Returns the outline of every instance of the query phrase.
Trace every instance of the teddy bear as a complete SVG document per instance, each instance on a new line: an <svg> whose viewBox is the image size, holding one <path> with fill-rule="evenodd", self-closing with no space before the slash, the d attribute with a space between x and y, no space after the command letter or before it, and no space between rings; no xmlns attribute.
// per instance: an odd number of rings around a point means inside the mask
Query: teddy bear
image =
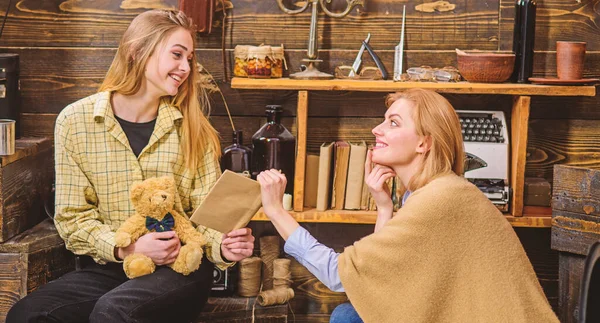
<svg viewBox="0 0 600 323"><path fill-rule="evenodd" d="M180 214L174 209L177 192L174 179L168 176L163 177L151 178L133 184L130 191L130 198L135 209L135 213L122 224L116 232L115 241L117 247L126 247L133 243L142 236L150 232L175 231L182 244L175 262L168 265L175 271L184 275L188 275L199 268L202 258L205 241L201 233L194 228L188 218ZM131 279L152 273L155 269L155 265L151 258L139 253L134 253L125 257L123 265L127 277Z"/></svg>

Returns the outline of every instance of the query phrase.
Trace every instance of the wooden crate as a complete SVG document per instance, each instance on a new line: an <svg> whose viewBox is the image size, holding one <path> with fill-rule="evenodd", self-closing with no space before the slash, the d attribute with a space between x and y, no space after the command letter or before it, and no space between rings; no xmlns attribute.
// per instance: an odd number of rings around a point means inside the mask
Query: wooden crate
<svg viewBox="0 0 600 323"><path fill-rule="evenodd" d="M253 322L260 323L285 323L289 321L287 319L288 309L288 304L280 305L266 306L264 307L257 304L254 310L254 321L253 318L253 307L255 300L254 296L250 298L242 297L210 297L208 301L199 317L193 322L198 323L249 323Z"/></svg>
<svg viewBox="0 0 600 323"><path fill-rule="evenodd" d="M8 310L20 299L40 286L74 269L74 255L65 249L64 242L59 236L51 219L46 219L41 223L5 242L0 245L0 322L4 322Z"/></svg>
<svg viewBox="0 0 600 323"><path fill-rule="evenodd" d="M551 242L552 248L559 251L559 317L562 323L576 322L579 309L579 294L585 259L592 244L600 239L600 170L558 165L554 167L552 206L553 210L552 219L552 231Z"/></svg>
<svg viewBox="0 0 600 323"><path fill-rule="evenodd" d="M44 203L50 195L54 176L53 142L48 138L21 138L16 141L16 153L9 156L1 156L0 161L0 242L4 242L39 223L45 218Z"/></svg>

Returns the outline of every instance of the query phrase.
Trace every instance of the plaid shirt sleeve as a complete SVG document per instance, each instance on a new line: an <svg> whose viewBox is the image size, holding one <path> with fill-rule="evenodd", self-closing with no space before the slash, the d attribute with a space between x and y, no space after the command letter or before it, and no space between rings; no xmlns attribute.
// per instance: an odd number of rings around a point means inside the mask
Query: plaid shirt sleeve
<svg viewBox="0 0 600 323"><path fill-rule="evenodd" d="M115 242L114 238L115 234L111 227L103 223L97 208L97 197L93 187L79 166L81 162L82 155L76 151L76 146L73 141L74 131L70 124L75 115L68 116L70 109L66 108L58 117L56 121L55 138L56 199L56 213L54 219L58 232L65 241L66 248L79 255L89 255L97 262L103 264L107 262L118 262L114 255Z"/></svg>
<svg viewBox="0 0 600 323"><path fill-rule="evenodd" d="M205 154L204 162L197 171L193 189L191 196L191 205L193 211L197 207L206 196L221 174L220 167L217 162L212 149ZM205 253L208 259L216 265L219 269L224 270L229 267L233 266L236 262L228 262L223 259L221 255L221 244L223 233L207 227L199 225L197 228L204 236L208 243L205 247ZM191 216L192 211L188 216Z"/></svg>

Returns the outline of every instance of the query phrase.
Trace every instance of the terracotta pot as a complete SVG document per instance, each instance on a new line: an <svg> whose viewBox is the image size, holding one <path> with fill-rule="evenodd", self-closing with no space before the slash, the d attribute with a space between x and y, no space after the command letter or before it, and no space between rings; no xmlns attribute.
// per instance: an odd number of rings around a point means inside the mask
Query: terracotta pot
<svg viewBox="0 0 600 323"><path fill-rule="evenodd" d="M460 73L464 79L470 82L480 82L499 83L507 81L513 72L515 60L515 54L493 53L467 53L457 49L457 58L458 68Z"/></svg>
<svg viewBox="0 0 600 323"><path fill-rule="evenodd" d="M556 55L557 61L556 65L557 69L557 75L559 79L568 80L578 80L583 78L584 61L586 48L586 42L557 41L556 48Z"/></svg>

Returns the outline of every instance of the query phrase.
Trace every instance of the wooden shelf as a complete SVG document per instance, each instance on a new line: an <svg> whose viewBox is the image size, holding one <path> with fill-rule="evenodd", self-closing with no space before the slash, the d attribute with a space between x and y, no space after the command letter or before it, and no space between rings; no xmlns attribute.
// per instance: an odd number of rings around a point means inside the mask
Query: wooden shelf
<svg viewBox="0 0 600 323"><path fill-rule="evenodd" d="M509 182L512 189L510 200L510 214L506 215L507 220L515 227L526 227L547 228L551 226L551 212L543 213L536 212L530 213L524 205L524 183L531 96L596 96L596 86L561 86L503 83L471 83L467 82L449 83L377 81L336 79L332 80L294 80L287 78L269 79L232 78L231 87L235 89L262 90L298 90L298 99L296 119L297 133L297 146L293 196L294 216L299 222L350 223L374 224L376 212L346 211L328 211L304 210L304 185L305 179L309 91L346 91L391 92L400 91L412 88L426 88L440 93L508 95L513 96L513 104L511 112L510 143L511 148ZM268 220L259 212L254 220Z"/></svg>
<svg viewBox="0 0 600 323"><path fill-rule="evenodd" d="M339 210L334 210L318 211L314 209L307 209L301 212L289 212L298 222L311 223L335 223L358 224L375 224L376 220L376 211L361 211ZM551 216L535 214L531 215L525 214L523 216L517 217L506 215L506 219L510 222L513 227L547 228L551 228ZM270 221L261 210L251 219L254 221Z"/></svg>
<svg viewBox="0 0 600 323"><path fill-rule="evenodd" d="M499 83L495 84L489 83L471 83L467 82L449 83L417 82L406 82L355 80L336 79L332 80L295 80L287 78L273 79L232 78L231 87L235 89L284 90L293 90L306 91L310 90L327 91L356 91L379 92L392 92L412 88L424 88L433 90L440 93L471 94L525 95L540 96L595 96L596 90L595 86L567 86Z"/></svg>

